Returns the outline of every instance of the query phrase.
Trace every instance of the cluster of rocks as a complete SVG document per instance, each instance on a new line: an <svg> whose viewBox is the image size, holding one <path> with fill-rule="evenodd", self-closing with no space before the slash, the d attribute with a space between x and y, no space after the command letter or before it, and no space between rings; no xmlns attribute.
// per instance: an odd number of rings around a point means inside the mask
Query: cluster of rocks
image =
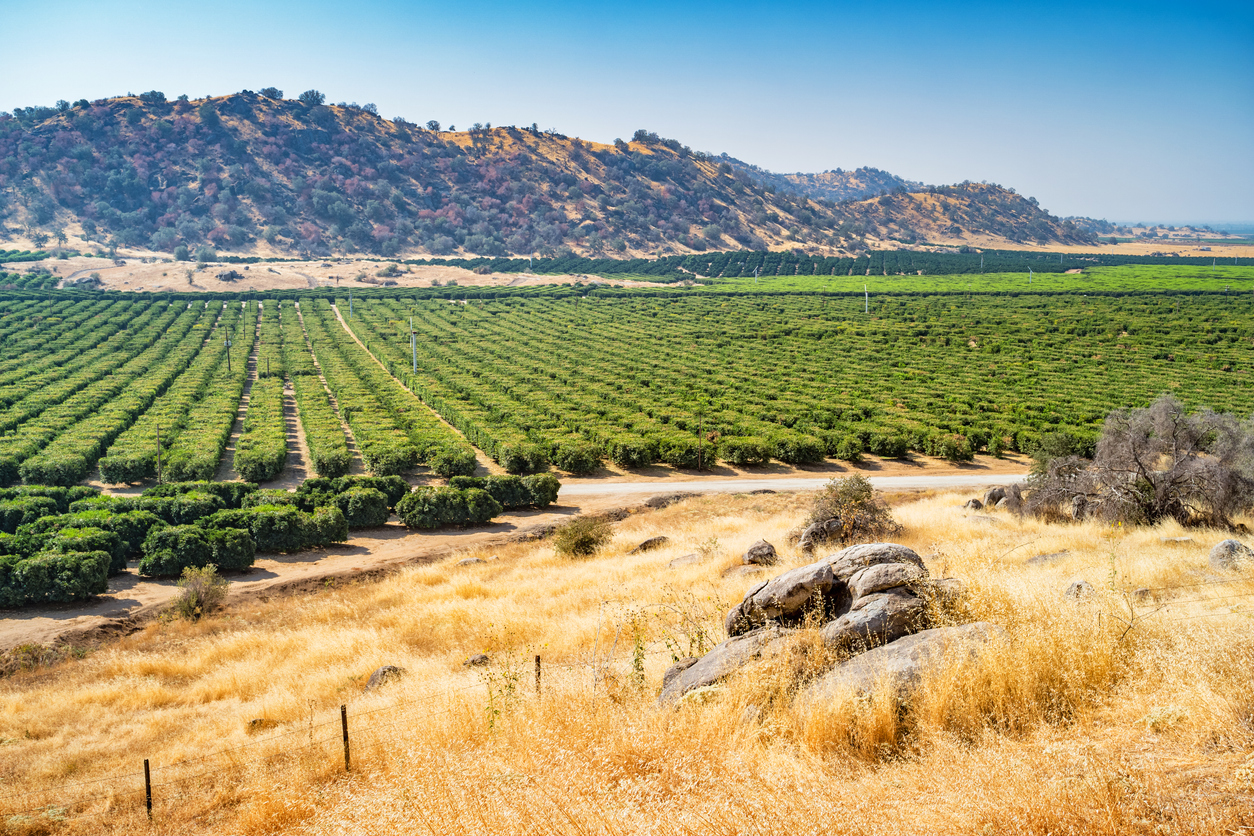
<svg viewBox="0 0 1254 836"><path fill-rule="evenodd" d="M1212 548L1209 554L1209 564L1212 569L1220 571L1238 571L1254 569L1254 550L1234 539L1225 539Z"/></svg>
<svg viewBox="0 0 1254 836"><path fill-rule="evenodd" d="M908 687L931 662L960 645L968 651L1000 631L994 624L933 628L928 614L955 602L964 592L961 580L930 578L921 558L911 549L891 542L853 546L754 586L726 616L725 625L729 638L700 658L684 659L666 672L659 702L670 703L693 691L712 686L752 662L787 653L803 630L817 628L821 644L832 651L832 660L845 659L808 687L806 694L829 693L844 687L862 688L872 675L886 674L898 687ZM757 543L750 553L763 554ZM917 637L903 644L907 636Z"/></svg>
<svg viewBox="0 0 1254 836"><path fill-rule="evenodd" d="M1023 499L1021 487L1016 483L1008 486L991 488L985 494L983 500L976 498L968 500L963 507L972 510L1004 510L1016 512L1021 508Z"/></svg>

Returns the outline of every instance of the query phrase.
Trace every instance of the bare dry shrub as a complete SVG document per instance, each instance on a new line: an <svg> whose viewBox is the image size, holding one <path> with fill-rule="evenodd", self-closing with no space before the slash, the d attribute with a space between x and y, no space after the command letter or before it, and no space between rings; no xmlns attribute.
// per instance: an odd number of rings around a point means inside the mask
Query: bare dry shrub
<svg viewBox="0 0 1254 836"><path fill-rule="evenodd" d="M815 497L802 528L821 522L839 520L839 532L832 538L845 544L880 540L900 531L900 526L893 518L889 506L875 491L868 479L860 474L830 480Z"/></svg>
<svg viewBox="0 0 1254 836"><path fill-rule="evenodd" d="M1045 519L1094 517L1127 524L1152 525L1169 518L1187 526L1233 527L1232 517L1254 508L1254 421L1202 409L1190 414L1172 395L1162 395L1147 409L1115 410L1107 418L1092 461L1075 456L1057 457L1031 480L1027 511Z"/></svg>

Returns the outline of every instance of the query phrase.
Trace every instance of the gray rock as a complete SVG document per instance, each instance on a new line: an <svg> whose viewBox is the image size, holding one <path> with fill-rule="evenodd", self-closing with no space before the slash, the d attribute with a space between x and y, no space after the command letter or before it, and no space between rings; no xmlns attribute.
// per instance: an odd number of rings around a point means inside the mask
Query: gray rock
<svg viewBox="0 0 1254 836"><path fill-rule="evenodd" d="M847 584L854 601L862 597L896 587L915 585L927 578L928 574L926 570L913 563L890 563L880 564L859 570L850 577Z"/></svg>
<svg viewBox="0 0 1254 836"><path fill-rule="evenodd" d="M845 661L817 680L800 695L799 702L808 706L817 706L845 694L865 694L879 687L887 688L900 698L908 696L923 680L925 676L943 665L974 657L989 642L1004 635L1004 630L988 621L962 625L930 629L901 638Z"/></svg>
<svg viewBox="0 0 1254 836"><path fill-rule="evenodd" d="M1077 601L1089 599L1095 594L1094 588L1086 581L1081 579L1072 582L1064 593L1066 598Z"/></svg>
<svg viewBox="0 0 1254 836"><path fill-rule="evenodd" d="M1212 548L1209 555L1209 564L1212 569L1224 571L1233 571L1254 566L1254 551L1235 539L1225 539Z"/></svg>
<svg viewBox="0 0 1254 836"><path fill-rule="evenodd" d="M995 510L1007 510L1009 507L1009 499L1003 498L997 502L994 506L990 506Z"/></svg>
<svg viewBox="0 0 1254 836"><path fill-rule="evenodd" d="M1078 495L1073 496L1070 504L1070 514L1072 519L1076 521L1083 521L1088 515L1089 502L1087 498L1082 495Z"/></svg>
<svg viewBox="0 0 1254 836"><path fill-rule="evenodd" d="M817 522L807 527L802 533L797 543L797 548L804 552L809 552L818 546L839 538L841 527L841 520L836 517L828 520Z"/></svg>
<svg viewBox="0 0 1254 836"><path fill-rule="evenodd" d="M819 634L826 645L837 650L852 650L864 646L877 646L891 642L925 626L927 602L903 587L875 593L856 599L848 612L826 625Z"/></svg>
<svg viewBox="0 0 1254 836"><path fill-rule="evenodd" d="M769 566L778 563L778 556L773 545L764 540L759 540L748 549L741 559L745 565L758 565Z"/></svg>
<svg viewBox="0 0 1254 836"><path fill-rule="evenodd" d="M792 625L803 621L809 609L817 606L826 612L826 597L834 585L834 578L829 564L821 562L788 571L767 582L754 587L728 615L725 624L729 637L741 634L772 621Z"/></svg>
<svg viewBox="0 0 1254 836"><path fill-rule="evenodd" d="M1166 538L1168 537L1161 538L1161 543L1172 544L1182 544L1195 542L1192 537L1183 536L1179 537Z"/></svg>
<svg viewBox="0 0 1254 836"><path fill-rule="evenodd" d="M973 510L982 510L984 507L984 503L980 500L976 498L971 498L963 506L963 508Z"/></svg>
<svg viewBox="0 0 1254 836"><path fill-rule="evenodd" d="M680 492L654 496L644 501L645 506L652 509L661 509L685 499L697 496L697 494L692 492Z"/></svg>
<svg viewBox="0 0 1254 836"><path fill-rule="evenodd" d="M1006 494L1006 487L995 487L988 490L984 496L983 505L987 507L994 507L1001 500L1005 498Z"/></svg>
<svg viewBox="0 0 1254 836"><path fill-rule="evenodd" d="M755 489L748 492L748 495L772 495L777 493L777 491L770 489Z"/></svg>
<svg viewBox="0 0 1254 836"><path fill-rule="evenodd" d="M698 657L686 657L673 664L663 675L662 684L664 688L677 676L700 661Z"/></svg>
<svg viewBox="0 0 1254 836"><path fill-rule="evenodd" d="M1046 565L1058 562L1070 555L1069 550L1063 550L1058 552L1039 554L1032 557L1026 561L1026 565L1033 566Z"/></svg>
<svg viewBox="0 0 1254 836"><path fill-rule="evenodd" d="M391 681L398 680L404 676L406 672L403 668L391 665L385 665L375 670L369 678L365 687L365 691L369 692L378 688Z"/></svg>
<svg viewBox="0 0 1254 836"><path fill-rule="evenodd" d="M670 542L668 536L657 536L645 540L629 551L628 555L635 555L647 552L661 547Z"/></svg>
<svg viewBox="0 0 1254 836"><path fill-rule="evenodd" d="M472 667L485 666L489 664L490 660L487 655L482 653L473 655L468 658L463 662L463 666Z"/></svg>
<svg viewBox="0 0 1254 836"><path fill-rule="evenodd" d="M911 548L891 543L875 543L850 546L828 557L826 561L832 568L835 579L845 584L854 573L861 569L880 564L899 563L912 563L921 569L925 568L922 560Z"/></svg>
<svg viewBox="0 0 1254 836"><path fill-rule="evenodd" d="M674 559L668 563L668 568L678 568L684 566L696 564L702 562L703 556L699 553L691 553Z"/></svg>
<svg viewBox="0 0 1254 836"><path fill-rule="evenodd" d="M481 564L486 562L480 558L467 558L457 562L454 566L459 567Z"/></svg>
<svg viewBox="0 0 1254 836"><path fill-rule="evenodd" d="M674 675L663 687L659 697L659 704L672 703L693 690L714 685L756 660L776 657L789 649L796 631L775 627L767 627L731 638L719 644L694 664Z"/></svg>

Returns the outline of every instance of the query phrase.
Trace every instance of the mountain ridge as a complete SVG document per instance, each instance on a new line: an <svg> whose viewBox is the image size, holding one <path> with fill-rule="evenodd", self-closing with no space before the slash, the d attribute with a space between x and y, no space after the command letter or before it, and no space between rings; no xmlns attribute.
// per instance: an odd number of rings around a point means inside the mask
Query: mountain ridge
<svg viewBox="0 0 1254 836"><path fill-rule="evenodd" d="M804 176L779 185L747 164L699 152L645 130L608 145L531 128L477 126L459 133L380 117L368 106L328 105L312 90L293 101L274 90L171 102L158 92L0 114L0 224L17 223L30 239L77 235L84 241L164 252L210 248L242 252L470 255L547 254L565 251L623 257L698 252L710 249L804 249L826 253L854 253L885 242L911 246L971 243L1092 243L1092 236L1007 189L980 183L925 188L872 168ZM857 197L838 202L799 189L859 190ZM862 193L884 185L894 186L885 194Z"/></svg>

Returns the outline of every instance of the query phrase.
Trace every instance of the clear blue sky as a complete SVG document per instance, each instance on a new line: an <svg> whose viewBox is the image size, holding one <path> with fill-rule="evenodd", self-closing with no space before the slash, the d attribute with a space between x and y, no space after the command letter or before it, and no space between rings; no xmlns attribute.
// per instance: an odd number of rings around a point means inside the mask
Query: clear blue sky
<svg viewBox="0 0 1254 836"><path fill-rule="evenodd" d="M4 47L0 52L0 109L155 89L198 97L274 85L290 96L315 87L337 101L375 102L383 115L455 123L531 124L605 142L645 127L704 151L729 154L776 171L814 171L869 165L932 184L981 179L1014 187L1059 215L1082 214L1122 221L1254 221L1254 3L939 3L661 2L537 4L303 0L296 1L0 0Z"/></svg>

